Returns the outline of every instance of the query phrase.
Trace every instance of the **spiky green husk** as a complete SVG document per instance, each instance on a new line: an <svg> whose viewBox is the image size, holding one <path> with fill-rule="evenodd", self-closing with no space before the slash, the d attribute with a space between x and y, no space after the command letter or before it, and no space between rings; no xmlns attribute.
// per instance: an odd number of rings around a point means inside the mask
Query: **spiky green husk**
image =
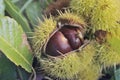
<svg viewBox="0 0 120 80"><path fill-rule="evenodd" d="M96 55L96 50L97 52L96 46L96 42L95 41L91 41L81 52L82 55L79 55L80 61L81 62L83 66L80 67L83 69L80 70L77 76L78 76L78 80L96 80L100 77L101 73L101 66L97 63L96 62L95 58L94 58Z"/></svg>
<svg viewBox="0 0 120 80"><path fill-rule="evenodd" d="M70 8L74 11L80 15L84 16L86 19L90 18L91 16L92 8L93 10L96 0L71 0L70 4Z"/></svg>
<svg viewBox="0 0 120 80"><path fill-rule="evenodd" d="M38 53L41 49L41 48L44 44L47 39L48 39L50 35L56 27L56 21L54 21L54 20L52 17L48 19L46 18L44 18L44 21L40 21L39 26L36 27L35 30L32 41L33 46L35 53Z"/></svg>
<svg viewBox="0 0 120 80"><path fill-rule="evenodd" d="M110 37L109 36L108 40L107 40L110 45L111 49L117 52L117 54L120 54L120 38L118 38L114 36Z"/></svg>
<svg viewBox="0 0 120 80"><path fill-rule="evenodd" d="M120 48L119 45L120 47L120 40L115 39L111 39L110 42L108 42L99 46L98 51L96 55L99 55L95 58L97 58L97 62L102 66L105 67L109 67L115 65L120 64L120 50L119 52Z"/></svg>
<svg viewBox="0 0 120 80"><path fill-rule="evenodd" d="M85 69L79 73L79 79L77 80L98 80L101 75L101 69L99 65L98 65L93 64L89 65L85 68L87 69Z"/></svg>
<svg viewBox="0 0 120 80"><path fill-rule="evenodd" d="M99 57L100 62L104 68L106 67L110 67L114 65L120 64L120 55L116 52L112 50L108 51L110 52L105 51L102 55L101 53Z"/></svg>
<svg viewBox="0 0 120 80"><path fill-rule="evenodd" d="M95 46L94 41L92 41L80 51L78 55L80 59L80 63L81 62L83 66L81 67L83 67L82 70L86 67L94 62L94 57L96 53L96 49Z"/></svg>
<svg viewBox="0 0 120 80"><path fill-rule="evenodd" d="M64 79L62 80L67 79L74 79L77 74L78 74L81 64L81 63L77 54L75 53L71 53L73 54L68 55L63 58L53 58L55 59L47 58L43 58L40 60L41 64L41 67L45 72L46 73L51 76L54 77L61 79Z"/></svg>
<svg viewBox="0 0 120 80"><path fill-rule="evenodd" d="M86 24L83 18L84 17L79 16L81 15L78 16L78 15L74 13L69 11L68 9L67 11L66 11L63 13L59 11L59 15L57 19L60 20L60 19L65 20L66 20L70 23L68 24L75 24L82 25L84 27Z"/></svg>
<svg viewBox="0 0 120 80"><path fill-rule="evenodd" d="M113 36L117 36L115 35L120 33L116 33L116 31L118 28L119 26L120 28L120 24L119 24L116 22L120 21L120 9L119 4L120 6L120 1L118 0L71 0L70 5L71 8L74 12L79 14L80 15L84 16L85 20L87 20L87 21L90 25L88 26L92 26L93 31L95 32L97 30L104 30L112 33Z"/></svg>
<svg viewBox="0 0 120 80"><path fill-rule="evenodd" d="M72 78L72 80L77 79L79 78L78 73L82 71L82 72L86 69L87 69L89 65L93 62L93 58L95 54L95 49L93 45L93 42L92 44L88 44L85 48L84 46L84 49L79 52L73 52L75 51L68 53L69 54L63 56L63 58L55 57L57 58L49 58L51 57L45 58L43 57L40 59L41 67L45 72L46 73L51 76L54 77L64 80L65 79L71 80Z"/></svg>
<svg viewBox="0 0 120 80"><path fill-rule="evenodd" d="M91 23L90 21L92 28L93 26L93 32L95 32L97 30L103 30L108 32L107 36L106 37L106 43L105 43L101 45L100 46L98 49L98 53L96 54L97 56L98 64L100 61L100 65L104 66L105 67L113 66L115 64L119 64L120 62L120 50L119 52L120 48L119 49L120 41L120 33L119 35L120 29L120 25L116 22L119 21L120 17L117 15L120 15L119 11L120 11L119 5L120 3L118 0L97 0L96 2L96 6L93 10L92 14Z"/></svg>
<svg viewBox="0 0 120 80"><path fill-rule="evenodd" d="M93 9L91 21L91 26L93 27L93 31L100 30L104 30L111 33L111 34L115 34L115 32L118 28L119 26L120 28L120 26L117 22L120 18L120 11L119 13L120 9L119 5L120 3L117 1L119 0L97 0L96 3L96 5Z"/></svg>

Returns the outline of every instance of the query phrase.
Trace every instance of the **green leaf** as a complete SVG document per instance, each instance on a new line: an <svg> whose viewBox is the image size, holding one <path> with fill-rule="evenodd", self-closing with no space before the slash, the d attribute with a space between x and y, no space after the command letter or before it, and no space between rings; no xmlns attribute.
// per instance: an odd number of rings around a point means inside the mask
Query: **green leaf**
<svg viewBox="0 0 120 80"><path fill-rule="evenodd" d="M115 71L115 80L119 80L120 78L120 69L119 69Z"/></svg>
<svg viewBox="0 0 120 80"><path fill-rule="evenodd" d="M32 56L30 47L27 41L27 38L20 25L19 24L18 25L16 21L8 17L4 17L0 19L0 50L13 62L18 66L21 65L19 66L23 67L26 71L31 72L32 64Z"/></svg>
<svg viewBox="0 0 120 80"><path fill-rule="evenodd" d="M17 67L17 73L20 80L28 80L29 78L30 76L31 78L31 74L27 72L22 68L21 67Z"/></svg>
<svg viewBox="0 0 120 80"><path fill-rule="evenodd" d="M17 79L24 80L28 80L28 79L30 75L30 74L20 67L18 67L13 63L1 52L0 53L0 80L19 80Z"/></svg>
<svg viewBox="0 0 120 80"><path fill-rule="evenodd" d="M10 0L14 3L15 3L19 1L20 0Z"/></svg>
<svg viewBox="0 0 120 80"><path fill-rule="evenodd" d="M36 27L34 26L38 25L38 21L39 17L42 21L43 16L43 13L44 9L54 0L40 0L38 1L34 1L30 4L27 6L26 11L27 16L29 20L32 25L32 27Z"/></svg>
<svg viewBox="0 0 120 80"><path fill-rule="evenodd" d="M28 0L20 0L14 4L17 6L20 10Z"/></svg>
<svg viewBox="0 0 120 80"><path fill-rule="evenodd" d="M0 0L0 15L2 15L3 17L5 8L4 1L2 0Z"/></svg>
<svg viewBox="0 0 120 80"><path fill-rule="evenodd" d="M22 13L27 7L30 3L32 3L33 0L27 0L23 6L20 11Z"/></svg>
<svg viewBox="0 0 120 80"><path fill-rule="evenodd" d="M41 7L45 9L52 1L53 3L53 0L39 0L39 2L41 6Z"/></svg>
<svg viewBox="0 0 120 80"><path fill-rule="evenodd" d="M3 0L5 1L6 9L6 10L10 15L11 16L21 25L24 31L28 33L29 32L31 32L31 30L27 21L23 16L20 12L19 14L19 11L17 7L9 0ZM29 34L28 35L29 37Z"/></svg>
<svg viewBox="0 0 120 80"><path fill-rule="evenodd" d="M39 2L35 2L31 3L26 9L26 12L27 16L30 21L30 22L32 25L33 26L38 25L38 18L42 18L42 9Z"/></svg>
<svg viewBox="0 0 120 80"><path fill-rule="evenodd" d="M2 54L0 51L1 56L0 54L0 80L16 80L17 79L16 66L9 60L3 55Z"/></svg>
<svg viewBox="0 0 120 80"><path fill-rule="evenodd" d="M114 67L114 74L115 80L120 80L120 65L118 68Z"/></svg>

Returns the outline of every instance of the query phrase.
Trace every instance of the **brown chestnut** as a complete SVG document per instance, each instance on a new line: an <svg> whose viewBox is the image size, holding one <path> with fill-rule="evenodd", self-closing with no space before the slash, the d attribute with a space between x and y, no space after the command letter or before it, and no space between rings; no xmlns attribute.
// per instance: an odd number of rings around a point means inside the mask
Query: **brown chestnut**
<svg viewBox="0 0 120 80"><path fill-rule="evenodd" d="M46 49L46 53L52 56L56 56L61 54L59 53L63 53L64 54L70 51L72 51L72 49L67 39L68 38L64 38L66 37L59 31L57 31L50 39L48 42Z"/></svg>
<svg viewBox="0 0 120 80"><path fill-rule="evenodd" d="M76 49L78 48L83 44L82 39L82 37L81 39L79 35L80 35L82 34L78 31L80 31L78 27L68 27L66 26L60 29L60 30L69 41L69 43L74 51Z"/></svg>
<svg viewBox="0 0 120 80"><path fill-rule="evenodd" d="M52 35L48 41L47 45L46 46L46 54L50 55L51 56L60 56L61 54L65 54L71 51L78 49L83 43L83 37L78 36L82 34L80 31L79 27L75 27L68 25L64 25L63 27L58 30Z"/></svg>

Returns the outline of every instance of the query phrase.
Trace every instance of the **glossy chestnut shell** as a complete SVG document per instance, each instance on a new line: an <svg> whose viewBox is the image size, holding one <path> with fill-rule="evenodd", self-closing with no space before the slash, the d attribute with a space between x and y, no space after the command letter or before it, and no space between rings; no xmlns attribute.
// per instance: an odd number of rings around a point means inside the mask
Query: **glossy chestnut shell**
<svg viewBox="0 0 120 80"><path fill-rule="evenodd" d="M77 49L84 43L83 38L82 32L81 31L79 27L68 25L64 25L64 26L57 30L50 38L47 43L46 48L46 54L50 55L51 56L60 56L61 54L65 54L69 52Z"/></svg>

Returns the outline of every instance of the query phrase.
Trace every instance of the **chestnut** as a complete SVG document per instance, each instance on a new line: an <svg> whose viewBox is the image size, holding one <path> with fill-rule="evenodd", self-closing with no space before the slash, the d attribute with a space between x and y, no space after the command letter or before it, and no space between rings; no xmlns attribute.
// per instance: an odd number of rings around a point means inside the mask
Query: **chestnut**
<svg viewBox="0 0 120 80"><path fill-rule="evenodd" d="M61 54L65 54L71 51L78 49L83 43L83 37L81 37L82 36L82 33L80 31L79 27L69 25L65 25L62 27L53 34L48 41L47 45L46 46L46 54L47 54L51 56L60 56ZM81 36L78 36L80 35L81 35Z"/></svg>
<svg viewBox="0 0 120 80"><path fill-rule="evenodd" d="M50 39L47 45L46 49L46 53L52 56L56 56L61 54L59 53L63 53L63 54L68 52L71 51L72 51L72 49L69 43L67 38L59 31L57 31Z"/></svg>
<svg viewBox="0 0 120 80"><path fill-rule="evenodd" d="M80 32L79 28L75 27L74 28L72 27L68 27L66 26L64 27L60 30L69 41L69 43L71 46L73 50L77 49L83 44L82 39L83 41L83 37L78 36L81 35L82 36L81 32Z"/></svg>

